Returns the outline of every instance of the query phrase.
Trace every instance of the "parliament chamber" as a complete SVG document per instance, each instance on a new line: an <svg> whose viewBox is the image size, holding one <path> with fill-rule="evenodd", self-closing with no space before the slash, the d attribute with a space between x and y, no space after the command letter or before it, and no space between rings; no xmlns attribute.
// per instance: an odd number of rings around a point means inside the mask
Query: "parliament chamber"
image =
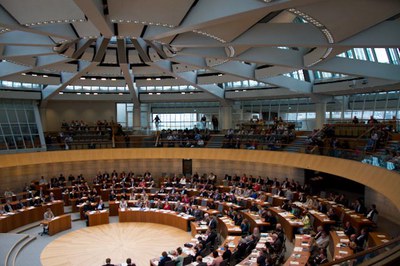
<svg viewBox="0 0 400 266"><path fill-rule="evenodd" d="M400 46L400 2L396 0L170 0L0 0L0 265L10 266L97 265L207 266L304 265L400 265Z"/></svg>

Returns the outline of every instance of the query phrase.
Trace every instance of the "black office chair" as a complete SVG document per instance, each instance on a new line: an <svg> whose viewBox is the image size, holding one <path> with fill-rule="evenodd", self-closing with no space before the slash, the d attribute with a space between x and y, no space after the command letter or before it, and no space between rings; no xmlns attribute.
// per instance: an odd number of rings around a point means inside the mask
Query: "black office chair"
<svg viewBox="0 0 400 266"><path fill-rule="evenodd" d="M176 261L175 260L171 260L171 261L164 262L166 263L163 265L168 266L175 266L176 265Z"/></svg>
<svg viewBox="0 0 400 266"><path fill-rule="evenodd" d="M184 266L189 264L192 263L193 259L194 258L190 255L186 257L185 256L183 260L183 264Z"/></svg>

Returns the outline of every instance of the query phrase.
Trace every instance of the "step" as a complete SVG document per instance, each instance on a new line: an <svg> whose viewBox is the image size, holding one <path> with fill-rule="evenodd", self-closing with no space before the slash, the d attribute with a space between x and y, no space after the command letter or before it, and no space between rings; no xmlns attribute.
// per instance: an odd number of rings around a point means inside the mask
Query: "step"
<svg viewBox="0 0 400 266"><path fill-rule="evenodd" d="M23 249L28 244L36 239L36 236L26 235L23 238L15 244L13 245L12 249L10 249L5 259L4 264L6 266L15 266L15 263L18 255Z"/></svg>

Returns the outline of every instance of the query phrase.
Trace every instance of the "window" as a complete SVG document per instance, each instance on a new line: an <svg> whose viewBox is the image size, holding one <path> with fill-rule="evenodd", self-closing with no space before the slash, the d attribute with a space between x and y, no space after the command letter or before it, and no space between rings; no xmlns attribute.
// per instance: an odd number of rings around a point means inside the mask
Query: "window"
<svg viewBox="0 0 400 266"><path fill-rule="evenodd" d="M195 127L202 128L199 124L200 119L203 115L202 114L192 113L168 113L170 114L153 114L152 117L152 121L154 121L154 118L158 115L161 121L159 125L159 130L168 129L192 129ZM156 127L154 123L152 123L151 126L154 131Z"/></svg>

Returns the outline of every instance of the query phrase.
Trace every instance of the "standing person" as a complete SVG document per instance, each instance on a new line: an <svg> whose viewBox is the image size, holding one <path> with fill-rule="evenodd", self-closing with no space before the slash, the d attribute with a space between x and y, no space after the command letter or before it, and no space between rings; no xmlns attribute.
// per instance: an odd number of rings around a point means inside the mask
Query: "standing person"
<svg viewBox="0 0 400 266"><path fill-rule="evenodd" d="M156 130L160 129L159 128L159 126L161 122L161 120L157 114L153 120L153 122L154 122L156 126Z"/></svg>
<svg viewBox="0 0 400 266"><path fill-rule="evenodd" d="M205 115L203 115L201 119L201 121L203 129L206 129L206 120L207 120Z"/></svg>
<svg viewBox="0 0 400 266"><path fill-rule="evenodd" d="M218 131L218 120L216 116L214 115L212 115L212 121L213 129L214 131Z"/></svg>

